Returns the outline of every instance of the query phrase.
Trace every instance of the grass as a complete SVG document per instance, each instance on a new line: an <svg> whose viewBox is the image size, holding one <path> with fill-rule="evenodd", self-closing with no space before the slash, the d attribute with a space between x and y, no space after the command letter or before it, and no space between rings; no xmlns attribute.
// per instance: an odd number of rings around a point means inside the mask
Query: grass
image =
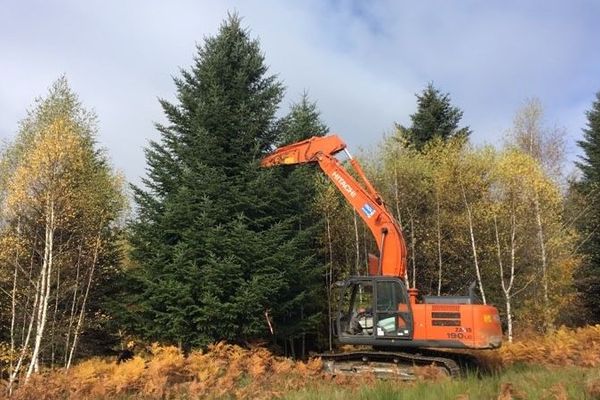
<svg viewBox="0 0 600 400"><path fill-rule="evenodd" d="M532 399L583 400L600 399L600 392L595 392L592 383L600 381L600 373L597 369L577 367L548 367L533 365L515 365L502 372L482 377L471 375L462 379L433 382L424 381L413 383L408 383L385 381L377 382L374 386L352 389L331 385L323 385L287 394L284 398L291 400L341 400L350 398L355 399L384 400L388 399L409 400L443 399L472 400L487 400Z"/></svg>

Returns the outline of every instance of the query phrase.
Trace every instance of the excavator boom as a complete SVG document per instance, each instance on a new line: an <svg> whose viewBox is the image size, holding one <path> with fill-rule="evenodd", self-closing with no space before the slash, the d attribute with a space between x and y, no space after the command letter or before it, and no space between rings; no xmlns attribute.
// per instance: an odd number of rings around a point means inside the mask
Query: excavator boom
<svg viewBox="0 0 600 400"><path fill-rule="evenodd" d="M332 156L346 149L346 144L336 135L330 135L321 137L313 137L309 139L278 148L272 153L261 161L261 167L269 167L281 165L286 165L301 164L317 162L317 155L320 153Z"/></svg>
<svg viewBox="0 0 600 400"><path fill-rule="evenodd" d="M406 247L401 230L392 215L386 208L380 196L366 177L358 161L354 159L346 149L346 145L336 134L320 137L315 137L286 146L280 147L261 161L261 166L266 167L281 165L291 165L317 163L344 196L368 227L376 240L380 255L376 261L370 264L369 275L380 275L404 278L406 270ZM351 165L361 181L362 185L355 179L338 159L335 155L343 151L348 155Z"/></svg>

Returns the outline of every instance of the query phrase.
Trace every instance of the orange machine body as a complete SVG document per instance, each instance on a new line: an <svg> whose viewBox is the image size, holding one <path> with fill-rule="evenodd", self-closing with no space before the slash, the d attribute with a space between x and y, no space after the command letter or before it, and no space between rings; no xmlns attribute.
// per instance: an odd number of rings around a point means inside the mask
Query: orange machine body
<svg viewBox="0 0 600 400"><path fill-rule="evenodd" d="M367 284L374 288L381 284L387 284L391 281L404 295L393 295L404 300L396 300L393 312L380 313L376 310L372 311L371 329L365 329L359 334L346 334L352 310L347 310L347 320L337 323L338 338L341 343L356 344L365 344L382 347L431 347L485 349L500 347L502 339L502 331L497 309L492 306L474 303L472 298L433 296L424 296L422 302L417 302L417 288L406 288L407 250L400 226L386 207L381 197L366 177L359 163L347 152L345 143L335 134L322 137L315 137L279 148L260 162L263 167L317 163L365 223L375 238L379 251L379 257L371 257L369 261L369 277L354 277L345 282L345 288L355 290L356 285ZM346 170L335 155L343 151L348 155L351 165L362 184ZM389 315L395 315L395 328L391 331L386 331L378 325L389 319ZM374 289L374 308L378 307L383 294L377 294L378 289Z"/></svg>
<svg viewBox="0 0 600 400"><path fill-rule="evenodd" d="M471 304L412 304L414 327L413 340L420 341L456 342L456 346L452 345L447 347L462 347L474 349L487 349L500 347L502 340L502 332L497 308L489 305Z"/></svg>

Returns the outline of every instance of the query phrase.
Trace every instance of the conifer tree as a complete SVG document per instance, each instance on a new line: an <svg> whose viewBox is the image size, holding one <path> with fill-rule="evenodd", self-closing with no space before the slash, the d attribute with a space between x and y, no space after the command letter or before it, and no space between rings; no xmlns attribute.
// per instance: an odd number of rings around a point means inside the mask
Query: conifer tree
<svg viewBox="0 0 600 400"><path fill-rule="evenodd" d="M585 218L581 218L581 227L583 243L582 247L585 258L584 264L578 274L577 285L579 290L583 295L583 299L591 313L592 322L600 323L600 213L598 200L600 188L600 92L598 92L590 110L586 111L587 121L587 126L584 130L583 140L577 142L584 153L577 164L583 175L581 181L576 186L585 199Z"/></svg>
<svg viewBox="0 0 600 400"><path fill-rule="evenodd" d="M304 357L308 340L314 342L323 313L325 295L324 288L324 256L319 250L319 239L322 228L321 215L315 208L317 175L321 173L316 166L291 167L285 168L276 168L271 171L279 177L282 196L279 200L287 203L280 218L290 221L297 232L297 245L294 249L294 260L292 265L288 265L286 273L294 284L286 295L282 305L281 314L277 316L279 328L277 337L281 340L287 340L289 354ZM278 122L278 131L282 146L316 136L323 136L329 131L320 118L320 114L315 103L311 102L305 92L299 102L292 105L289 113Z"/></svg>
<svg viewBox="0 0 600 400"><path fill-rule="evenodd" d="M130 294L122 309L130 328L148 338L186 345L202 345L221 339L237 341L270 336L266 315L278 322L286 315L300 312L304 294L298 274L311 269L314 262L308 255L306 246L310 243L307 231L298 229L297 205L292 206L282 176L272 170L259 169L258 161L275 145L282 142L283 131L276 128L274 116L284 90L274 75L269 75L257 40L251 39L248 31L241 27L240 18L234 15L223 23L217 35L206 39L199 48L193 66L176 78L177 100L175 104L162 100L161 104L169 123L157 126L161 134L161 142L153 142L147 150L148 175L144 182L146 188L133 188L138 209L138 219L132 226L133 259L138 265L132 274L138 294Z"/></svg>
<svg viewBox="0 0 600 400"><path fill-rule="evenodd" d="M408 128L398 125L398 130L404 134L410 143L420 150L427 142L436 137L446 140L446 139L457 136L467 138L471 133L468 127L459 128L459 124L462 117L463 113L458 107L452 105L450 97L448 93L442 93L431 84L430 82L421 94L416 94L418 107L416 112L411 115L412 126Z"/></svg>

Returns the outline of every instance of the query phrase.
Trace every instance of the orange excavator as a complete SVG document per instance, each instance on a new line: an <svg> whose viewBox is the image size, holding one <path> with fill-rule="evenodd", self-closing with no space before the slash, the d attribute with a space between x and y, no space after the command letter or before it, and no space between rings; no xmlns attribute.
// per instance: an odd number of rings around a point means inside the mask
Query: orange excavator
<svg viewBox="0 0 600 400"><path fill-rule="evenodd" d="M352 158L340 136L332 134L321 137L316 137L278 148L260 162L262 167L285 165L317 164L339 190L369 228L378 246L379 256L369 255L368 275L351 277L345 281L337 283L339 302L335 324L335 331L339 343L357 346L358 350L340 353L321 354L326 368L333 373L353 374L366 371L378 374L392 374L410 377L414 375L413 366L435 366L450 376L456 376L460 371L457 355L439 349L493 349L501 346L502 332L498 311L493 306L481 304L475 295L473 284L467 296L422 296L420 300L417 288L408 288L405 276L407 265L407 251L401 228L386 207L382 198L369 181L357 160ZM361 184L344 166L336 156L341 152L345 153Z"/></svg>

